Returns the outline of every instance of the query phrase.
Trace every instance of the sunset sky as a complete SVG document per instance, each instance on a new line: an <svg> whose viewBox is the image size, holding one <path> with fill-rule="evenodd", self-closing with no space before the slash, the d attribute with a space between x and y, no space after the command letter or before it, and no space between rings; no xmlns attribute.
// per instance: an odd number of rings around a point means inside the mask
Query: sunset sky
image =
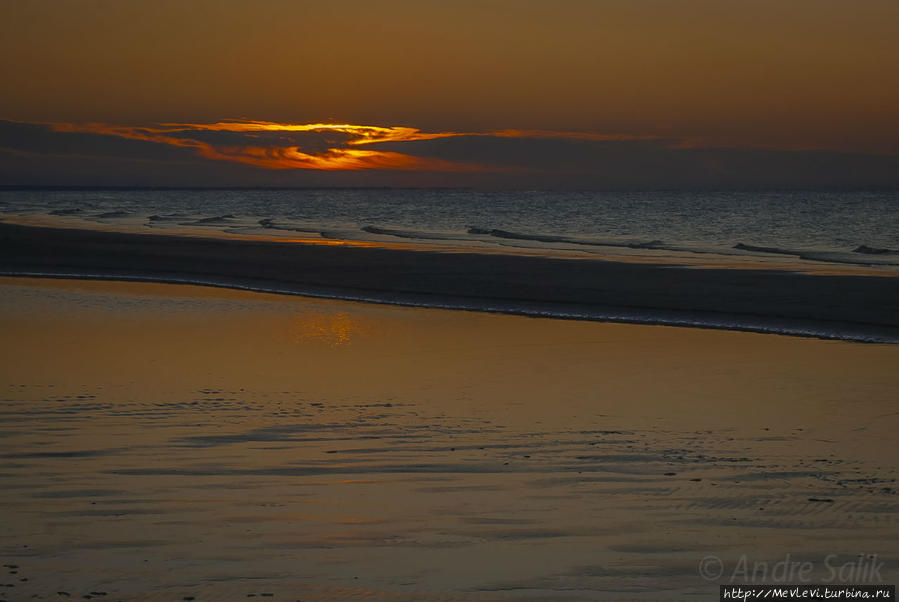
<svg viewBox="0 0 899 602"><path fill-rule="evenodd" d="M895 0L577 0L332 2L203 0L0 0L0 184L233 185L430 185L654 187L899 186L899 3Z"/></svg>

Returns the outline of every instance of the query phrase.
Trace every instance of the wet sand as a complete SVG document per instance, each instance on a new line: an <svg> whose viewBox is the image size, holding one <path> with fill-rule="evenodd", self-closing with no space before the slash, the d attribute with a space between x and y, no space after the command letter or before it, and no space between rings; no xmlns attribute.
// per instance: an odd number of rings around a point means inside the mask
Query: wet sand
<svg viewBox="0 0 899 602"><path fill-rule="evenodd" d="M880 277L848 266L845 274L807 274L783 270L741 269L696 269L675 265L457 252L452 253L380 247L371 243L308 244L45 228L0 223L0 273L8 275L51 275L200 283L217 286L399 304L624 322L678 324L728 329L788 333L843 339L899 343L899 279L892 272Z"/></svg>
<svg viewBox="0 0 899 602"><path fill-rule="evenodd" d="M174 285L0 278L0 392L0 599L229 600L268 597L277 600L717 600L719 583L740 582L740 562L810 561L812 581L829 577L828 566L847 566L875 554L883 582L896 583L899 558L897 511L899 347L732 332L568 321L362 304Z"/></svg>

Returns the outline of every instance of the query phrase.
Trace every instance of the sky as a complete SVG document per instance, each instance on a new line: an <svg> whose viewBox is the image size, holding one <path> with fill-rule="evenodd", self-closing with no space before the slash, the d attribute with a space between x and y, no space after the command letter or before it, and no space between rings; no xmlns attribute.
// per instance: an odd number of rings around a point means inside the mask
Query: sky
<svg viewBox="0 0 899 602"><path fill-rule="evenodd" d="M899 186L899 3L894 0L502 0L409 0L307 2L300 0L0 0L0 185L428 185L627 188Z"/></svg>

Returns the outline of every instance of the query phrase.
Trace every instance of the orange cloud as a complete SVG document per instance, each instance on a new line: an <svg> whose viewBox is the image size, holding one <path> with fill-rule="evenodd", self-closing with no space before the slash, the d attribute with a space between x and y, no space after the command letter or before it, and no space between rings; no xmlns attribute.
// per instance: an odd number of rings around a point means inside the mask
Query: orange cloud
<svg viewBox="0 0 899 602"><path fill-rule="evenodd" d="M201 148L200 152L205 158L234 161L270 169L356 170L377 169L439 171L484 171L484 167L477 165L446 161L433 158L419 157L395 152L349 149L329 149L326 153L312 154L305 153L298 147L234 147L214 148L210 146Z"/></svg>
<svg viewBox="0 0 899 602"><path fill-rule="evenodd" d="M431 140L441 138L472 136L507 138L546 138L609 141L628 140L652 140L656 137L535 130L506 130L486 132L426 132L410 127L388 127L347 124L297 124L247 120L235 120L210 123L165 123L152 126L120 126L101 123L48 123L56 132L88 133L118 137L191 149L208 159L243 163L266 169L355 170L375 169L456 172L499 172L512 170L508 166L485 165L418 156L396 152L354 148L362 145ZM321 134L326 142L328 135L338 134L343 138L337 143L330 141L325 149L305 150L289 140L289 134L306 133ZM246 135L246 144L226 144L211 142L202 138L207 132L220 132ZM260 134L285 134L285 138L261 144Z"/></svg>
<svg viewBox="0 0 899 602"><path fill-rule="evenodd" d="M436 133L425 133L416 128L406 127L389 127L343 124L289 124L261 121L223 121L210 124L162 124L174 130L190 129L204 131L256 132L337 132L351 135L356 137L349 144L363 144L385 142L427 140L439 138L458 136L466 134L452 132Z"/></svg>
<svg viewBox="0 0 899 602"><path fill-rule="evenodd" d="M192 137L191 133L215 131L241 133L277 132L292 133L297 132L340 133L348 136L347 146L384 142L425 140L460 135L455 133L426 133L414 128L366 126L345 124L287 124L259 121L225 121L210 124L172 123L151 127L137 126L118 126L100 123L75 124L69 123L48 123L55 131L62 132L100 134L194 149L198 154L209 159L240 162L262 168L273 169L351 170L376 169L439 171L487 171L492 169L486 166L415 156L396 152L342 148L329 148L325 151L311 154L294 145L279 146L275 145L263 146L249 144L240 146L219 145Z"/></svg>

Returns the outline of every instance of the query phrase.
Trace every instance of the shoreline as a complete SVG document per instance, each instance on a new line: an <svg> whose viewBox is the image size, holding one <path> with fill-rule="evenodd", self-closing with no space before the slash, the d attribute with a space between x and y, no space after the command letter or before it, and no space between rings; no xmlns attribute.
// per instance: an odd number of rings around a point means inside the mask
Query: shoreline
<svg viewBox="0 0 899 602"><path fill-rule="evenodd" d="M518 256L315 245L48 228L0 223L0 275L9 276L143 281L211 286L264 292L408 306L453 309L565 319L698 327L879 343L899 343L899 279L875 276L813 275L775 270L693 269L680 266Z"/></svg>
<svg viewBox="0 0 899 602"><path fill-rule="evenodd" d="M502 255L633 264L646 264L695 269L724 269L782 271L816 275L899 277L899 265L871 260L881 255L872 254L850 259L830 257L831 252L793 251L748 245L741 242L723 252L661 246L623 241L603 243L598 242L560 241L565 247L546 248L531 246L506 245L510 241L527 241L530 237L537 241L552 235L508 233L500 230L494 231L502 233L487 241L438 236L411 237L399 230L368 226L359 228L358 232L370 235L353 237L349 231L333 231L326 227L304 229L261 226L252 231L238 232L228 228L216 231L201 226L187 227L183 224L176 230L165 228L155 229L144 224L115 224L110 222L71 220L70 216L4 215L0 216L0 224L41 228L165 236L180 238L247 241L289 244L374 248L454 254ZM734 255L732 250L742 248L759 248L763 254L750 256Z"/></svg>

